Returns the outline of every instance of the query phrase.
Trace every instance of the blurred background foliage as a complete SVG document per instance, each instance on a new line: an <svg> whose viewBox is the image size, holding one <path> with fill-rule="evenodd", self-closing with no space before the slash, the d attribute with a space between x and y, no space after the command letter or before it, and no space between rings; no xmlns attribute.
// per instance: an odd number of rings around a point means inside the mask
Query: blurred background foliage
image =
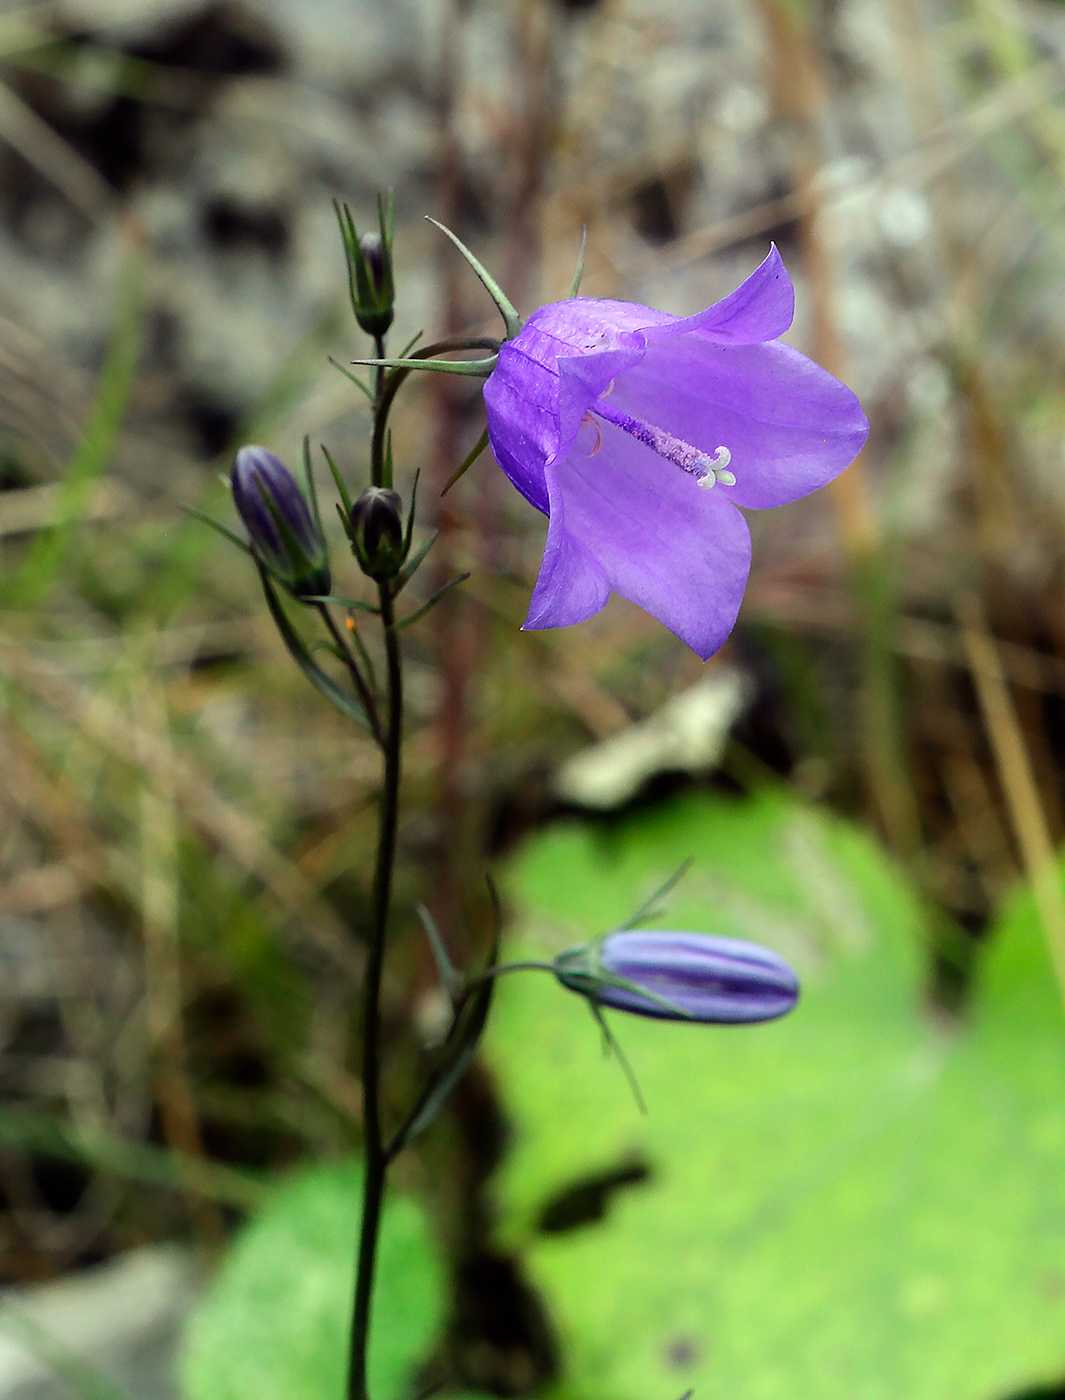
<svg viewBox="0 0 1065 1400"><path fill-rule="evenodd" d="M556 948L622 917L686 856L696 862L673 907L682 924L767 941L798 961L810 990L795 1018L755 1033L624 1027L652 1114L643 1124L575 1002L533 978L505 983L485 1050L444 1121L401 1163L401 1199L425 1297L380 1370L497 1394L797 1394L1000 1400L1065 1393L1062 1033L1065 903L1057 853L1065 836L1065 278L1065 8L1050 0L43 0L0 8L0 1272L20 1285L175 1238L214 1262L277 1171L308 1171L245 1235L189 1341L185 1381L192 1400L249 1393L231 1320L275 1249L274 1333L330 1336L328 1318L293 1327L292 1250L344 1278L343 1168L308 1166L358 1147L359 1085L352 1044L378 756L291 673L244 558L180 511L185 504L231 519L221 478L238 443L258 439L295 465L302 434L327 444L354 486L366 470L367 405L335 366L365 351L350 321L332 198L370 227L380 187L396 191L398 347L414 334L495 329L483 292L421 215L432 212L468 241L524 312L568 289L582 225L589 229L585 291L690 313L731 289L777 241L799 289L792 341L855 387L873 423L869 447L834 487L794 507L753 516L755 568L736 634L708 667L622 599L576 630L519 633L545 527L485 457L443 502L438 491L482 431L479 392L450 380L413 386L394 421L400 476L423 472L424 523L442 531L424 589L465 568L471 580L408 636L410 710L399 896L386 1000L391 1100L402 1102L440 1027L441 1005L412 905L426 901L460 960L484 955L487 863L505 863L515 948ZM296 1354L268 1369L292 1398L328 1393Z"/></svg>

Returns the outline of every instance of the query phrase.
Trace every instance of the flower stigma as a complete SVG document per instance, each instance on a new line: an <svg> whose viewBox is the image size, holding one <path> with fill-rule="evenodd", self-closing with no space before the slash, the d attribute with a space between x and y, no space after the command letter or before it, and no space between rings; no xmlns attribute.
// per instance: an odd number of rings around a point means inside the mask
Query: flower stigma
<svg viewBox="0 0 1065 1400"><path fill-rule="evenodd" d="M731 487L737 483L734 474L727 469L732 458L728 448L719 445L712 457L706 452L654 425L632 417L617 409L604 403L602 396L590 410L592 414L614 424L664 458L670 461L695 478L700 486L709 489L719 482Z"/></svg>

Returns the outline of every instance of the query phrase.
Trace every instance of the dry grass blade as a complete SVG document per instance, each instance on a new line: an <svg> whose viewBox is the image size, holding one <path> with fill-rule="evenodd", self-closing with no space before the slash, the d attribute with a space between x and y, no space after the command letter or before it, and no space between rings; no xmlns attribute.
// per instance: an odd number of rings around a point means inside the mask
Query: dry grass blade
<svg viewBox="0 0 1065 1400"><path fill-rule="evenodd" d="M257 878L280 906L342 971L353 978L359 975L363 961L352 942L349 930L298 867L283 857L273 846L259 824L213 788L190 762L175 753L154 734L131 731L129 716L99 692L92 692L8 639L3 646L4 663L22 688L46 705L65 714L74 725L92 738L102 752L126 764L133 758L150 783L172 785L177 800L188 819L229 854L236 864Z"/></svg>
<svg viewBox="0 0 1065 1400"><path fill-rule="evenodd" d="M1007 804L1013 830L1032 889L1055 975L1065 1003L1065 891L1028 753L994 640L987 629L977 597L967 592L958 599L957 610L977 696Z"/></svg>

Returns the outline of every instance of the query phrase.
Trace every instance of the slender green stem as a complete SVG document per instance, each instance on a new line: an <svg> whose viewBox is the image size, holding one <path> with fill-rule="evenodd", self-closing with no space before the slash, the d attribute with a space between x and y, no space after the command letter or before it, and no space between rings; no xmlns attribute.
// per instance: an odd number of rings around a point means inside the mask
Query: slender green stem
<svg viewBox="0 0 1065 1400"><path fill-rule="evenodd" d="M367 714L373 736L380 745L383 741L380 718L376 698L358 664L356 657L352 654L327 605L319 603L317 608L325 623Z"/></svg>
<svg viewBox="0 0 1065 1400"><path fill-rule="evenodd" d="M375 400L374 427L371 448L371 478L374 485L388 485L384 480L385 466L385 450L388 416L396 394L412 370L404 367L388 371L377 381L378 391ZM442 354L453 351L479 349L499 350L499 341L486 337L463 337L441 341L414 351L411 359L433 359Z"/></svg>
<svg viewBox="0 0 1065 1400"><path fill-rule="evenodd" d="M371 936L365 973L362 1069L366 1168L348 1372L347 1400L368 1400L367 1355L377 1245L388 1163L380 1116L380 996L396 844L401 763L403 702L401 659L390 583L383 582L378 585L387 664L383 778L377 854L373 883Z"/></svg>

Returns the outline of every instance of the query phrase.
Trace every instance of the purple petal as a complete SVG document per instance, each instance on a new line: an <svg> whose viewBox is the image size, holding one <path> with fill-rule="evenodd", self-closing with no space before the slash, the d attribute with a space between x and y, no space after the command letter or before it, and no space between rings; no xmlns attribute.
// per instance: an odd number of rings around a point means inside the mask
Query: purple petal
<svg viewBox="0 0 1065 1400"><path fill-rule="evenodd" d="M548 535L543 558L524 628L533 629L566 626L586 620L602 609L609 597L609 584L602 568L592 554L566 526L566 510L555 488L552 495ZM553 474L548 478L553 484Z"/></svg>
<svg viewBox="0 0 1065 1400"><path fill-rule="evenodd" d="M720 343L753 344L777 339L789 328L794 317L794 289L775 244L757 269L734 291L707 309L687 318L672 318L669 324L648 321L648 344L657 338L698 331Z"/></svg>
<svg viewBox="0 0 1065 1400"><path fill-rule="evenodd" d="M792 1009L798 997L799 985L794 972L783 959L760 945L734 939L694 933L638 930L608 934L599 947L599 963L609 972L677 1005L688 1015L700 1021L737 1023L772 1019ZM658 1018L671 1019L668 1009L627 989L606 985L596 990L597 999L608 1005Z"/></svg>
<svg viewBox="0 0 1065 1400"><path fill-rule="evenodd" d="M728 448L736 486L718 487L738 505L759 509L789 503L828 483L853 460L868 435L868 423L856 397L845 385L799 352L784 344L720 345L698 332L682 338L670 337L653 342L639 365L618 378L612 399L626 412L646 419L712 454L720 445Z"/></svg>
<svg viewBox="0 0 1065 1400"><path fill-rule="evenodd" d="M717 488L705 490L692 478L608 422L586 423L566 459L547 469L552 521L561 513L566 536L582 545L581 561L592 558L609 587L647 610L706 660L720 647L733 627L742 598L750 561L750 537L745 520ZM526 626L562 625L557 609L532 612ZM593 592L586 583L581 605L587 607Z"/></svg>

